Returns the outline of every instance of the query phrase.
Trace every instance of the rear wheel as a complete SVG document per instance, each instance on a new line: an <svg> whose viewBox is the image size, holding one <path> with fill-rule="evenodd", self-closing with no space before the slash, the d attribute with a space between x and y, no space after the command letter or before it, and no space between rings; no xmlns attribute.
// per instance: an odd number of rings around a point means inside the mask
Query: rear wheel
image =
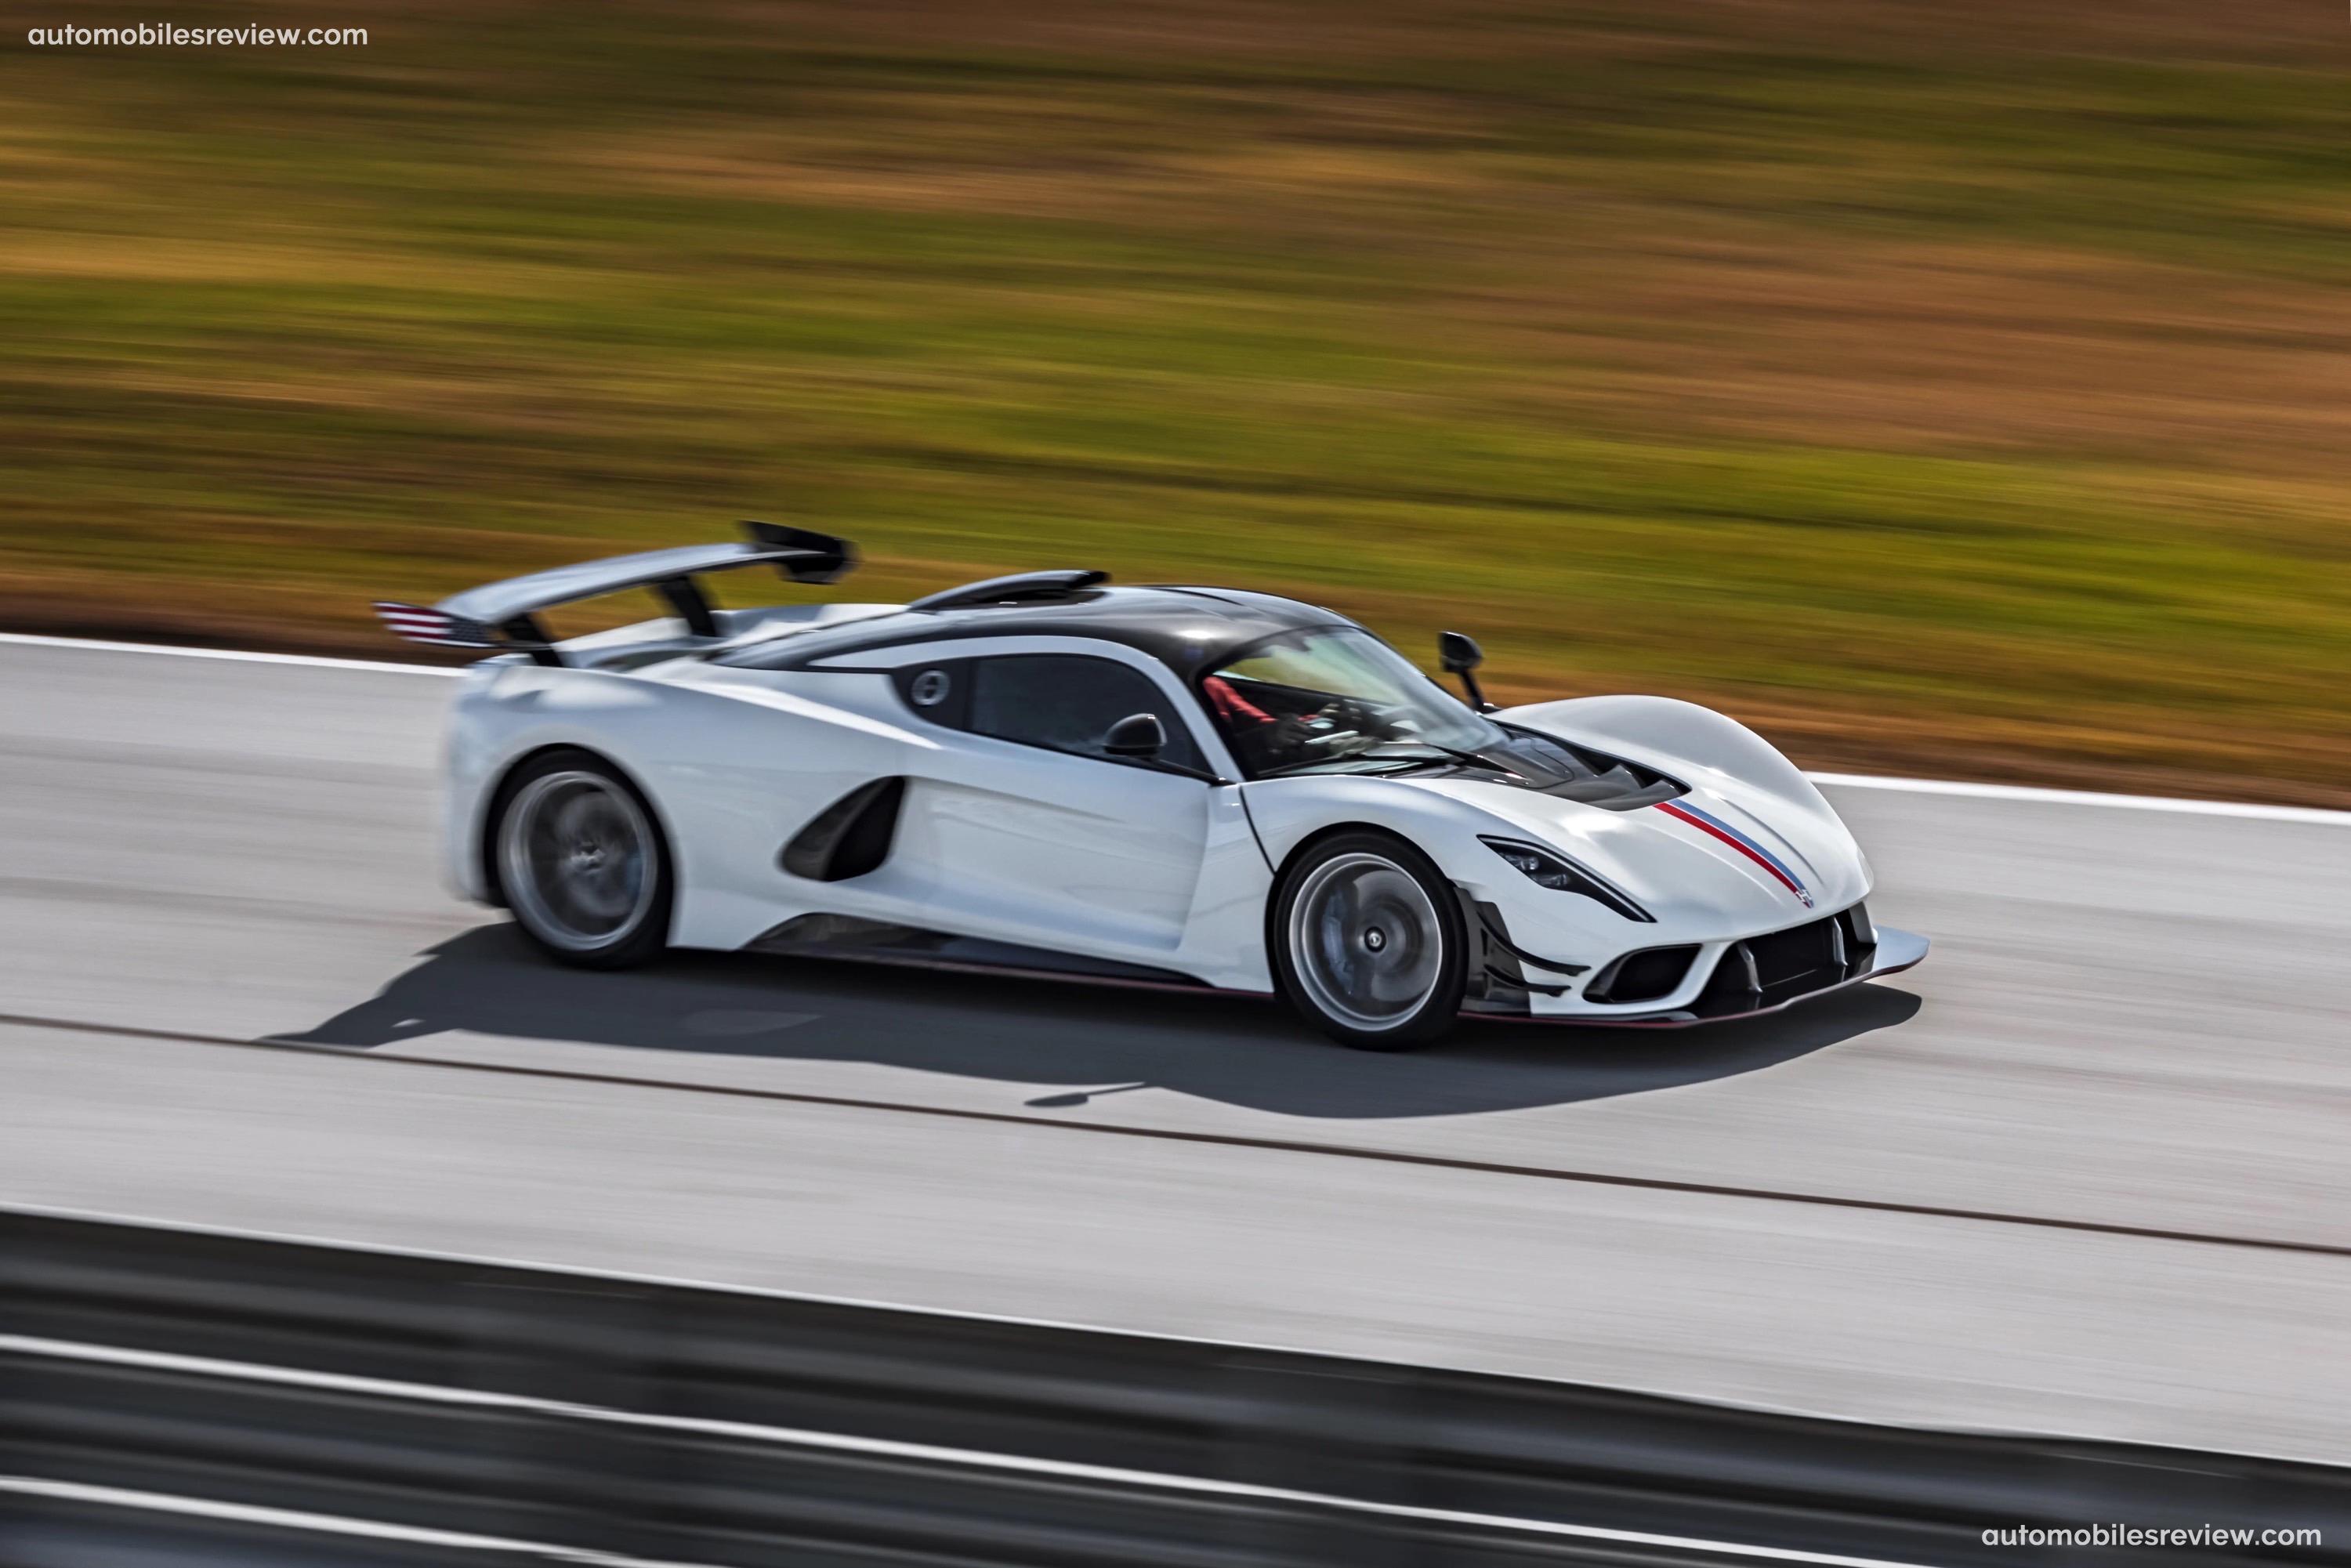
<svg viewBox="0 0 2351 1568"><path fill-rule="evenodd" d="M1280 885L1269 931L1280 985L1291 1005L1325 1032L1351 1047L1382 1051L1404 1050L1433 1040L1448 1031L1458 1013L1466 989L1465 932L1458 901L1450 885L1423 854L1398 838L1368 831L1338 834L1315 845L1291 864Z"/></svg>
<svg viewBox="0 0 2351 1568"><path fill-rule="evenodd" d="M618 968L645 962L664 948L674 886L666 850L649 807L634 789L611 765L584 750L549 753L523 766L503 787L494 831L493 855L502 891L524 933L559 961L584 967Z"/></svg>

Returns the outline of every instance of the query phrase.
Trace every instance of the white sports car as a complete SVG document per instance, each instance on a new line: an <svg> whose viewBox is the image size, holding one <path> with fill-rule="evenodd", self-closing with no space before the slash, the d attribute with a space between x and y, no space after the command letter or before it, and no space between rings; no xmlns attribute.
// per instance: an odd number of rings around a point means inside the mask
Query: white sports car
<svg viewBox="0 0 2351 1568"><path fill-rule="evenodd" d="M572 566L465 591L436 606L377 605L391 629L419 642L505 650L473 665L456 695L446 758L446 873L466 896L508 906L528 935L559 960L601 968L638 963L676 945L1280 994L1344 1043L1387 1050L1434 1040L1462 1012L1664 1026L1764 1013L1918 963L1927 942L1870 922L1868 862L1824 798L1773 747L1732 719L1686 702L1634 695L1493 708L1477 689L1475 643L1447 632L1439 652L1471 699L1460 703L1366 629L1330 611L1258 592L1194 586L1113 587L1099 570L1041 571L976 583L902 605L826 603L721 611L702 578L764 562L795 581L833 582L855 563L846 540L758 523L748 542L662 550ZM658 591L671 615L559 643L536 618L549 606L634 587Z"/></svg>

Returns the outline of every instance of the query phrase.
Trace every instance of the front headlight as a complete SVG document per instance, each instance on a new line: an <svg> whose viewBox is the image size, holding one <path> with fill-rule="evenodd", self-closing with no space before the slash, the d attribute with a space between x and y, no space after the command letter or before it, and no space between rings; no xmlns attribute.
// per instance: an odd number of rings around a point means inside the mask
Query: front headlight
<svg viewBox="0 0 2351 1568"><path fill-rule="evenodd" d="M1528 842L1493 837L1481 837L1481 842L1541 886L1592 898L1626 919L1655 924L1655 918L1629 896L1603 878L1552 850Z"/></svg>

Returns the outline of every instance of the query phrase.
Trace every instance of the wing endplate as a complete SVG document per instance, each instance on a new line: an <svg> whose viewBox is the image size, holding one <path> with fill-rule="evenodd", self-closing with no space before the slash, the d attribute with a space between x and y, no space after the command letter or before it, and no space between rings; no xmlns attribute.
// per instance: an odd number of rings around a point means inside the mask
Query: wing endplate
<svg viewBox="0 0 2351 1568"><path fill-rule="evenodd" d="M392 601L374 601L372 611L392 632L408 641L436 646L489 649L503 645L487 626L437 608Z"/></svg>

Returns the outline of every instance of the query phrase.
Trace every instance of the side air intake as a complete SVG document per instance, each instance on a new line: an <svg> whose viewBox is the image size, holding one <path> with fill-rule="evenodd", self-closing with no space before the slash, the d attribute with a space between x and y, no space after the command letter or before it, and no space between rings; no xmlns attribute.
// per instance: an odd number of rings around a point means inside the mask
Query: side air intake
<svg viewBox="0 0 2351 1568"><path fill-rule="evenodd" d="M1583 993L1587 1000L1604 1003L1627 1003L1655 1000L1671 994L1681 986L1700 948L1694 944L1643 949L1616 959L1604 968Z"/></svg>
<svg viewBox="0 0 2351 1568"><path fill-rule="evenodd" d="M836 882L864 875L879 868L889 855L904 792L905 779L893 776L859 786L818 814L785 845L778 859L782 869L790 874L815 881Z"/></svg>

